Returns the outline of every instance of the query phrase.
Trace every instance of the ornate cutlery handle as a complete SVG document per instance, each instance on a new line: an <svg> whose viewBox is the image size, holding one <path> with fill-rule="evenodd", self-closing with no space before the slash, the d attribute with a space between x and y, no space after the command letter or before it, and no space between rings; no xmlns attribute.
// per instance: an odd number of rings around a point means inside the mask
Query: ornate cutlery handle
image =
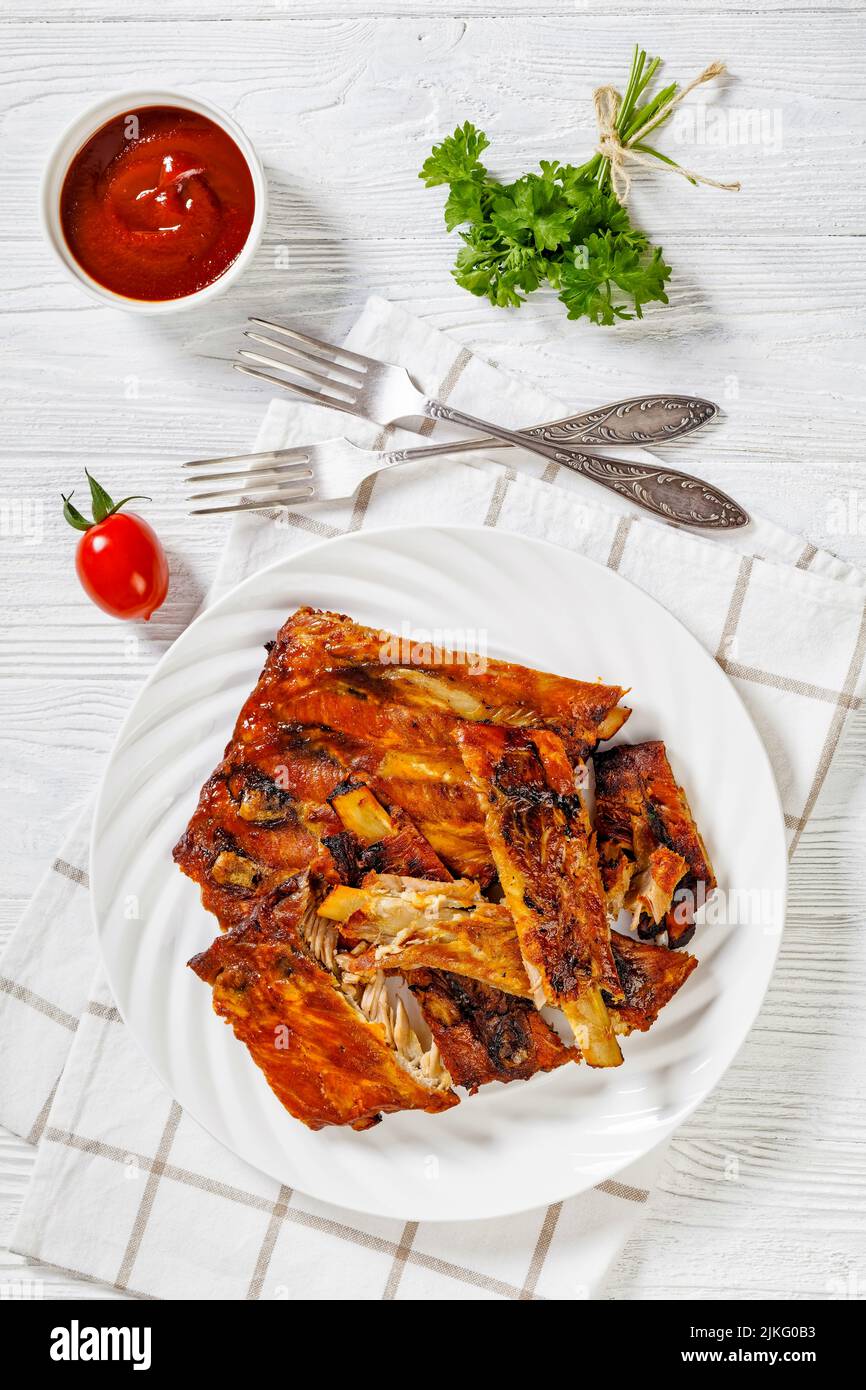
<svg viewBox="0 0 866 1390"><path fill-rule="evenodd" d="M750 519L747 513L725 493L697 477L666 467L584 454L569 451L569 455L557 461L667 520L704 528L733 529L747 525Z"/></svg>
<svg viewBox="0 0 866 1390"><path fill-rule="evenodd" d="M579 416L521 431L549 442L576 443L587 445L639 445L665 442L682 436L700 427L718 414L718 407L705 399L685 396L658 395L632 398L585 412Z"/></svg>
<svg viewBox="0 0 866 1390"><path fill-rule="evenodd" d="M632 398L518 431L522 436L535 437L547 442L586 445L638 445L664 443L681 437L702 426L718 414L718 407L706 399L683 396L650 396ZM489 436L428 446L426 455L503 447L504 441Z"/></svg>
<svg viewBox="0 0 866 1390"><path fill-rule="evenodd" d="M534 435L525 435L478 420L455 408L427 399L424 404L424 415L435 420L444 420L490 434L557 462L602 485L665 520L687 525L716 529L732 529L746 525L750 519L747 513L726 494L700 479L667 467L593 455L560 443L553 443Z"/></svg>

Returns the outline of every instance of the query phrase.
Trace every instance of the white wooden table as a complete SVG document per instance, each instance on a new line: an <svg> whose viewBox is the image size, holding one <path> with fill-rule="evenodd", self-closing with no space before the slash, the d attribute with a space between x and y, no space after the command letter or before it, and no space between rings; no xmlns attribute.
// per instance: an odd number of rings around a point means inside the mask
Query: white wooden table
<svg viewBox="0 0 866 1390"><path fill-rule="evenodd" d="M511 370L528 375L576 406L669 386L722 401L727 424L680 455L749 505L858 564L866 564L866 484L862 475L866 88L863 5L851 0L729 0L722 16L709 0L373 0L175 1L167 18L154 0L6 0L2 20L2 147L3 497L43 505L41 542L2 535L2 793L6 820L2 930L8 934L77 807L94 788L119 721L148 670L194 614L221 548L220 526L195 525L183 511L180 460L250 446L266 395L226 367L247 312L289 315L327 338L345 333L371 291L390 297ZM723 1083L678 1135L659 1196L615 1272L615 1298L866 1295L866 1047L864 1041L866 826L866 719L849 729L793 868L790 918L776 975L758 1023ZM513 176L545 157L577 162L592 145L591 90L601 81L623 82L634 40L666 58L668 74L686 81L713 58L725 58L734 76L719 99L725 109L762 116L764 139L689 148L687 161L712 177L743 179L739 196L695 189L663 173L637 179L632 209L674 264L670 306L615 331L568 323L555 299L539 297L516 313L497 311L457 289L447 273L456 247L441 227L441 192L425 192L415 174L433 141L468 116L489 133L494 171ZM259 146L273 191L270 223L254 268L232 292L204 311L148 322L93 305L56 268L41 238L35 209L41 165L59 130L82 108L107 91L161 85L209 97L234 114ZM74 535L61 519L59 492L83 484L85 464L113 491L152 493L151 516L171 551L172 591L131 655L126 628L103 617L83 598L73 572ZM0 1241L11 1228L33 1160L24 1143L0 1133ZM0 1253L0 1283L39 1278L50 1296L111 1294ZM670 133L659 143L683 157ZM759 128L734 117L733 132Z"/></svg>

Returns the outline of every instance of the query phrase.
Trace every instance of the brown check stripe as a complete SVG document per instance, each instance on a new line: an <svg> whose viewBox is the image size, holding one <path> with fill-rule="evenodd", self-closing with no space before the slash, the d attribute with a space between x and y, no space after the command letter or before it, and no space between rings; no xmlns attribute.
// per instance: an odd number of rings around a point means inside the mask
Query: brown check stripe
<svg viewBox="0 0 866 1390"><path fill-rule="evenodd" d="M79 1025L79 1019L63 1010L33 991L4 976L0 976L0 991L39 1012L70 1032L74 1033Z"/></svg>
<svg viewBox="0 0 866 1390"><path fill-rule="evenodd" d="M260 1212L267 1212L270 1218L247 1294L247 1299L260 1299L264 1290L269 1264L279 1230L284 1223L305 1227L375 1252L390 1255L393 1261L382 1298L393 1298L406 1263L425 1268L457 1282L488 1291L508 1299L539 1299L533 1288L541 1267L537 1248L532 1260L538 1262L537 1270L531 1265L527 1278L533 1285L521 1287L412 1248L411 1242L417 1230L417 1223L408 1223L398 1243L355 1228L350 1224L289 1207L290 1189L283 1187L275 1201L230 1185L218 1183L181 1166L171 1164L167 1157L180 1119L180 1108L173 1101L156 1159L50 1126L45 1130L44 1141L127 1166L132 1162L148 1175L145 1188L118 1274L112 1285L125 1292L135 1293L130 1283L136 1256L143 1240L160 1180L186 1185Z"/></svg>
<svg viewBox="0 0 866 1390"><path fill-rule="evenodd" d="M741 563L716 655L717 662L729 676L815 700L832 702L835 709L801 816L784 813L785 826L794 832L789 848L789 859L793 856L816 803L840 739L848 711L862 708L863 700L856 694L866 658L866 605L842 689L838 691L801 682L729 661L727 653L735 636L753 569L753 557L744 557ZM807 547L800 558L805 568L817 552L814 547Z"/></svg>
<svg viewBox="0 0 866 1390"><path fill-rule="evenodd" d="M89 887L89 876L87 872L69 863L65 860L61 858L56 858L52 865L53 870L81 886Z"/></svg>
<svg viewBox="0 0 866 1390"><path fill-rule="evenodd" d="M256 1264L247 1294L247 1300L260 1300L271 1258L280 1228L288 1213L288 1207L292 1194L292 1189L282 1184L272 1208L270 1221L257 1258Z"/></svg>
<svg viewBox="0 0 866 1390"><path fill-rule="evenodd" d="M29 1132L25 1137L27 1143L36 1146L42 1138L60 1081L59 1075L50 1090Z"/></svg>
<svg viewBox="0 0 866 1390"><path fill-rule="evenodd" d="M526 1278L520 1296L521 1301L528 1301L534 1299L536 1286L550 1248L562 1208L563 1202L556 1202L547 1208L539 1235L530 1262Z"/></svg>
<svg viewBox="0 0 866 1390"><path fill-rule="evenodd" d="M158 1147L156 1157L148 1163L148 1176L143 1195L115 1282L116 1288L126 1289L152 1210L159 1181L164 1174L170 1148L181 1119L182 1111L176 1101L172 1101L168 1117Z"/></svg>
<svg viewBox="0 0 866 1390"><path fill-rule="evenodd" d="M510 483L515 480L516 475L511 468L507 468L497 477L486 516L483 524L488 527L495 528L499 521Z"/></svg>
<svg viewBox="0 0 866 1390"><path fill-rule="evenodd" d="M181 1107L172 1100L155 1158L49 1125L44 1131L44 1141L128 1167L132 1164L148 1177L113 1287L139 1297L131 1282L137 1255L141 1247L153 1208L159 1182L165 1180L191 1187L255 1211L269 1213L269 1219L246 1296L249 1301L263 1297L272 1255L282 1224L295 1224L392 1257L382 1297L385 1301L395 1299L406 1264L416 1265L461 1283L516 1301L538 1301L536 1286L553 1239L563 1203L555 1203L546 1209L523 1284L519 1286L412 1248L420 1223L407 1222L398 1242L362 1231L348 1223L321 1217L290 1207L292 1190L284 1185L273 1200L230 1184L221 1183L170 1161L170 1150L182 1116ZM623 1200L646 1202L648 1191L615 1181L599 1183L595 1190ZM87 1013L108 1024L121 1022L118 1012L90 1002Z"/></svg>
<svg viewBox="0 0 866 1390"><path fill-rule="evenodd" d="M866 656L866 606L864 611L857 640L840 697L833 715L810 790L790 847L790 854L793 855L814 808L839 742L852 696L859 682Z"/></svg>
<svg viewBox="0 0 866 1390"><path fill-rule="evenodd" d="M398 1288L418 1230L418 1222L407 1222L403 1231L386 1284L383 1299L389 1301L395 1298Z"/></svg>
<svg viewBox="0 0 866 1390"><path fill-rule="evenodd" d="M812 543L807 543L797 560L795 567L799 569L807 570L810 566L813 559L818 553L818 549Z"/></svg>
<svg viewBox="0 0 866 1390"><path fill-rule="evenodd" d="M624 553L627 540L632 524L632 517L623 517L618 520L607 562L607 566L614 571L618 571Z"/></svg>
<svg viewBox="0 0 866 1390"><path fill-rule="evenodd" d="M267 1212L270 1217L245 1298L255 1300L262 1297L273 1251L282 1224L295 1224L392 1257L392 1264L383 1290L382 1300L394 1300L406 1265L413 1264L457 1281L516 1301L538 1301L536 1286L555 1232L563 1203L552 1204L545 1213L522 1287L412 1248L420 1223L407 1222L398 1243L360 1230L348 1223L325 1218L290 1207L292 1190L283 1185L274 1201L244 1189L219 1182L170 1162L170 1149L183 1113L176 1102L172 1102L155 1158L55 1127L45 1128L44 1141L128 1167L131 1163L148 1177L113 1287L139 1297L130 1280L153 1208L159 1181L166 1180L191 1187L258 1212ZM599 1184L596 1190L624 1200L644 1202L649 1192L613 1181Z"/></svg>

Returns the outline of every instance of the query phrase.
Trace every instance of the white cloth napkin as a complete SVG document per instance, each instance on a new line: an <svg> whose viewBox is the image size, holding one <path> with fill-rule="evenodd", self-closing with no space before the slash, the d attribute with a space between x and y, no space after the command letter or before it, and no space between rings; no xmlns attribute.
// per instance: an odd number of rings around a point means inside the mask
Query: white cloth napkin
<svg viewBox="0 0 866 1390"><path fill-rule="evenodd" d="M90 919L87 874L88 810L49 870L0 962L0 1122L39 1146L34 1174L13 1239L15 1251L141 1296L177 1298L587 1298L601 1295L605 1276L646 1207L667 1146L581 1197L508 1219L440 1225L382 1220L323 1205L256 1172L216 1143L168 1096L122 1024L99 968ZM863 699L866 623L864 575L764 520L718 541L655 524L566 471L528 455L502 462L467 454L465 463L447 460L404 466L363 487L354 502L283 515L245 514L233 526L211 598L262 566L322 538L357 529L409 521L478 523L545 538L608 565L664 603L728 671L763 735L779 782L792 853L812 810L849 714ZM427 392L516 426L564 415L563 405L473 356L445 335L378 299L369 301L348 345L406 366ZM272 403L257 440L260 450L340 435L348 419L282 400ZM348 421L353 439L380 443L394 434Z"/></svg>

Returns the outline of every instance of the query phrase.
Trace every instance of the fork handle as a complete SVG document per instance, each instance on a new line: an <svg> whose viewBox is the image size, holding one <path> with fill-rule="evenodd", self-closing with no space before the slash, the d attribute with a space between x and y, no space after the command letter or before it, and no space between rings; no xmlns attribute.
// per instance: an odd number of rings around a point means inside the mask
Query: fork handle
<svg viewBox="0 0 866 1390"><path fill-rule="evenodd" d="M711 529L733 529L749 524L750 517L737 503L723 492L697 477L663 466L592 455L571 446L520 433L479 420L453 407L427 399L423 408L426 417L436 421L443 420L481 432L545 457L598 483L666 521Z"/></svg>
<svg viewBox="0 0 866 1390"><path fill-rule="evenodd" d="M640 445L669 442L699 428L718 415L718 408L713 402L697 397L665 394L629 398L551 423L528 428L519 432L554 443L574 444L591 447L595 445Z"/></svg>
<svg viewBox="0 0 866 1390"><path fill-rule="evenodd" d="M678 395L657 395L630 398L546 423L520 430L519 433L549 442L588 447L625 445L638 446L670 442L698 429L718 415L718 406L703 398ZM462 441L461 451L503 446L490 437Z"/></svg>

